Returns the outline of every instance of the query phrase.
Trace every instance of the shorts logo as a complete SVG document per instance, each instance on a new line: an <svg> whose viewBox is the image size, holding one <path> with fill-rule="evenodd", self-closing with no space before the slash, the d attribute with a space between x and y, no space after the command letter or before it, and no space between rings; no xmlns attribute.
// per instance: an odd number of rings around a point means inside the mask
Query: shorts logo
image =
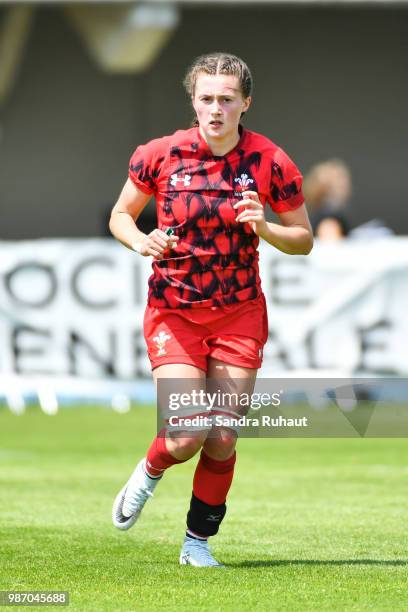
<svg viewBox="0 0 408 612"><path fill-rule="evenodd" d="M171 175L171 178L170 183L172 186L176 186L178 182L183 182L183 183L185 187L190 185L191 183L191 176L187 174L182 177L178 177L177 173Z"/></svg>
<svg viewBox="0 0 408 612"><path fill-rule="evenodd" d="M236 196L242 196L242 192L248 190L250 185L254 183L254 180L247 175L249 174L244 173L239 177L234 179L234 182L239 184L240 190L241 191L237 191L233 194Z"/></svg>
<svg viewBox="0 0 408 612"><path fill-rule="evenodd" d="M166 332L162 331L160 331L158 335L153 338L153 340L156 344L158 349L157 356L159 356L166 355L165 344L171 337L170 335L166 334Z"/></svg>

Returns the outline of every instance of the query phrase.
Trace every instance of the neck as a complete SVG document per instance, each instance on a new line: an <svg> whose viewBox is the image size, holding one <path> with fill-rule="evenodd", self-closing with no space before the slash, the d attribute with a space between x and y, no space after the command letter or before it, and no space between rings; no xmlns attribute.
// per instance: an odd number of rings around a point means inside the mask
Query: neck
<svg viewBox="0 0 408 612"><path fill-rule="evenodd" d="M239 141L241 136L238 130L234 133L230 135L226 135L223 139L214 139L205 134L204 130L203 130L200 125L199 130L202 137L207 144L214 156L221 156L225 155L231 151L237 145Z"/></svg>

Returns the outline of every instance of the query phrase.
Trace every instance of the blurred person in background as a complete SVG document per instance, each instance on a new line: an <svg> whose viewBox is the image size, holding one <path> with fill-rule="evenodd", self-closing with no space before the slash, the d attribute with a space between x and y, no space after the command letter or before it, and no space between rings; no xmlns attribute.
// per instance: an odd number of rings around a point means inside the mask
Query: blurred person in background
<svg viewBox="0 0 408 612"><path fill-rule="evenodd" d="M252 77L247 65L237 57L223 52L198 57L189 70L184 83L196 115L194 126L137 147L130 161L129 177L112 211L110 230L121 243L144 257L153 257L153 273L149 280L148 302L144 320L145 339L156 385L164 379L189 380L196 390L206 390L211 381L230 392L252 394L268 333L266 306L258 271L258 246L260 238L287 254L308 254L312 248L313 238L304 203L301 173L285 152L264 136L245 129L239 122L251 105ZM226 500L233 478L236 453L237 430L233 425L249 408L217 406L213 412L205 405L191 406L190 417L208 419L191 432L184 429L176 435L165 429L159 432L114 502L112 516L115 527L125 530L133 525L167 468L188 460L201 450L195 473L186 532L179 559L180 564L221 567L210 551L207 540L217 533L226 512ZM136 222L153 194L156 200L158 227L146 235ZM214 427L214 414L230 416L234 417L231 426ZM279 216L280 224L266 222L264 214L266 203Z"/></svg>
<svg viewBox="0 0 408 612"><path fill-rule="evenodd" d="M352 188L351 172L345 163L338 159L331 159L315 165L305 177L303 191L310 215L310 219L314 235L321 240L340 240L348 236L350 229L347 213L347 205L351 196Z"/></svg>

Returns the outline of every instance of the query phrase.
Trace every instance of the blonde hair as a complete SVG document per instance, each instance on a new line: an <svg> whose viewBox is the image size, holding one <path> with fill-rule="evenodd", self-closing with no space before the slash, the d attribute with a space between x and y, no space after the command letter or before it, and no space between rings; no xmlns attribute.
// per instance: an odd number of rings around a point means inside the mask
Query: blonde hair
<svg viewBox="0 0 408 612"><path fill-rule="evenodd" d="M251 73L245 62L237 56L231 54L220 52L198 56L190 67L186 75L183 83L187 92L191 97L194 96L195 87L198 75L202 73L210 75L215 75L222 74L236 76L239 81L242 95L245 99L251 95L253 87L253 81Z"/></svg>

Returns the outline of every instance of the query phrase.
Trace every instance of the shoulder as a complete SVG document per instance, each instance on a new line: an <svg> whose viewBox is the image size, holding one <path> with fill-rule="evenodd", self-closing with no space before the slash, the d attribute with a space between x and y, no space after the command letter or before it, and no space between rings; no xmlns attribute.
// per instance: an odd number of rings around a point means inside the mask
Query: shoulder
<svg viewBox="0 0 408 612"><path fill-rule="evenodd" d="M135 152L139 155L148 155L151 157L165 157L170 150L175 147L181 146L184 144L189 144L195 140L195 128L183 130L178 130L172 134L153 139L144 144L138 146Z"/></svg>
<svg viewBox="0 0 408 612"><path fill-rule="evenodd" d="M284 167L294 165L293 161L285 151L280 146L264 135L250 130L246 130L246 135L245 148L249 148L253 150L257 150L261 154L264 159L274 164L282 165Z"/></svg>
<svg viewBox="0 0 408 612"><path fill-rule="evenodd" d="M156 189L158 180L165 170L172 155L180 156L183 149L183 144L191 143L194 139L195 132L194 128L190 130L179 130L172 134L153 139L144 144L139 145L133 153L130 160L129 167L129 176L134 183L141 189L150 193Z"/></svg>
<svg viewBox="0 0 408 612"><path fill-rule="evenodd" d="M264 135L250 130L246 130L245 134L246 134L245 142L244 143L245 149L257 150L261 155L270 159L275 159L283 150L275 143L270 139Z"/></svg>
<svg viewBox="0 0 408 612"><path fill-rule="evenodd" d="M279 148L274 142L264 135L251 130L245 129L245 147L253 149L257 149L264 154L269 154L273 155L275 151Z"/></svg>
<svg viewBox="0 0 408 612"><path fill-rule="evenodd" d="M197 133L198 129L195 127L187 129L179 130L175 132L170 137L170 146L178 146L189 145L197 141Z"/></svg>

